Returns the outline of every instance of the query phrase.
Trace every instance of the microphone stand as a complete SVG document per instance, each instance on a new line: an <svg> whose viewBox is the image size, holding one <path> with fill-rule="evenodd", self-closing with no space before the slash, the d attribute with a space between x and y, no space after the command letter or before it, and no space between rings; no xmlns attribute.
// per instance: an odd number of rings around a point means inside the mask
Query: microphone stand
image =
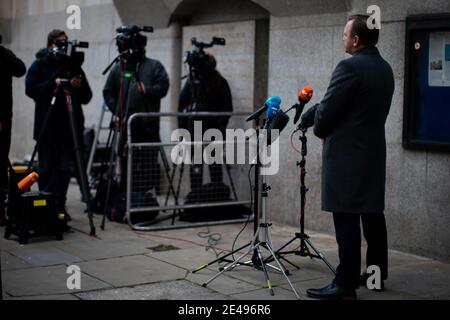
<svg viewBox="0 0 450 320"><path fill-rule="evenodd" d="M296 233L294 237L274 253L276 256L298 269L300 268L285 258L286 255L292 255L292 254L303 257L309 257L312 259L316 258L322 260L335 275L336 271L321 252L314 246L309 237L305 232L305 217L306 195L309 190L305 184L305 179L307 174L306 169L307 145L307 136L306 138L307 129L301 123L295 132L301 131L301 134L299 138L301 142L301 161L297 161L297 165L300 169L300 181L301 185L300 192L301 197L300 216L300 232ZM300 246L298 250L283 251L296 240L300 240ZM272 261L270 258L268 261ZM312 249L312 253L310 249Z"/></svg>
<svg viewBox="0 0 450 320"><path fill-rule="evenodd" d="M236 267L241 265L252 266L259 270L263 271L271 297L275 295L269 276L267 267L270 267L282 273L292 290L296 298L301 299L290 280L286 269L279 260L277 255L272 248L272 241L270 231L271 223L268 223L267 214L267 200L270 189L266 182L266 177L262 175L262 183L260 186L259 179L262 165L260 160L259 151L259 118L255 118L256 126L257 148L257 155L255 169L255 181L254 230L254 236L251 242L240 248L239 248L228 254L196 269L191 273L195 273L221 261L228 261L225 259L246 248L248 248L246 252L242 254L239 258L222 268L220 268L218 273L213 277L201 286L206 287L212 282L227 271L233 270ZM261 248L266 249L270 254L268 258L263 259L261 251ZM253 251L253 256L250 262L240 262ZM259 205L259 188L261 188L261 201L262 199L261 211ZM277 268L267 263L274 260L280 268Z"/></svg>

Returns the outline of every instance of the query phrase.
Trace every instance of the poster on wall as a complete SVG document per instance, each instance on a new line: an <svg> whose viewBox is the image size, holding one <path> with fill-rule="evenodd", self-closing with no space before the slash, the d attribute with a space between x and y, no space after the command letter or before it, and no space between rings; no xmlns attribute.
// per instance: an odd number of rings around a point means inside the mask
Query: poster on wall
<svg viewBox="0 0 450 320"><path fill-rule="evenodd" d="M450 87L450 32L434 32L430 33L429 44L429 86L438 87Z"/></svg>
<svg viewBox="0 0 450 320"><path fill-rule="evenodd" d="M404 115L403 128L403 144L405 148L429 151L450 152L450 18L450 14L446 14L409 16L406 20L405 67Z"/></svg>

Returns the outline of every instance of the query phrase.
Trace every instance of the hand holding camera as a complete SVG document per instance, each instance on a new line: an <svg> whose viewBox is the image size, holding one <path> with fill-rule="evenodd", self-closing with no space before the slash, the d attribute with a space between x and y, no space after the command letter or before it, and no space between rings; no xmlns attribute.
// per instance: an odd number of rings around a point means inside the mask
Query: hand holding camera
<svg viewBox="0 0 450 320"><path fill-rule="evenodd" d="M71 87L75 89L79 89L81 87L82 79L82 75L78 75L78 76L73 77L70 81L66 79L57 78L55 79L55 83L58 87L61 86L66 86L70 85Z"/></svg>
<svg viewBox="0 0 450 320"><path fill-rule="evenodd" d="M146 90L145 85L142 81L138 81L136 84L137 86L138 92L144 95L146 95L147 91Z"/></svg>
<svg viewBox="0 0 450 320"><path fill-rule="evenodd" d="M81 87L82 80L82 76L80 75L77 76L71 79L70 83L73 88L78 89Z"/></svg>

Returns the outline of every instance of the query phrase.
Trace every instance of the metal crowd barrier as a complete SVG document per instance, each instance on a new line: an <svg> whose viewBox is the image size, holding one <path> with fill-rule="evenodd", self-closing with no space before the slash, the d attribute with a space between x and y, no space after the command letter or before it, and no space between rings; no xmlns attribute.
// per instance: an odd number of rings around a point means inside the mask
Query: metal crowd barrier
<svg viewBox="0 0 450 320"><path fill-rule="evenodd" d="M251 212L252 190L249 179L252 174L248 160L241 164L226 164L226 147L232 145L235 159L238 146L248 154L250 146L248 137L240 140L220 141L202 141L191 141L175 142L171 141L171 135L174 129L178 128L178 119L189 117L200 117L205 119L229 116L228 129L240 129L244 131L252 128L252 124L244 122L249 113L141 113L135 114L128 120L127 141L127 191L126 214L128 224L136 231L154 231L240 223L254 220ZM161 142L135 142L133 138L133 128L139 121L152 119L159 118L161 122ZM189 159L193 160L194 147L203 152L209 146L222 146L224 165L195 165L189 164ZM174 149L184 152L183 156L173 157ZM175 163L172 158L177 159Z"/></svg>

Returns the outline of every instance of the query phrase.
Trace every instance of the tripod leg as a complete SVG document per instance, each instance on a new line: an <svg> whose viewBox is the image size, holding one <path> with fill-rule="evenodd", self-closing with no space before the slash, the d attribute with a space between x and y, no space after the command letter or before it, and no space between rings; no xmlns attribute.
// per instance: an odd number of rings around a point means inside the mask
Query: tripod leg
<svg viewBox="0 0 450 320"><path fill-rule="evenodd" d="M103 214L101 228L103 230L105 230L105 226L108 207L109 200L110 200L112 185L112 177L114 170L115 166L113 165L115 156L115 150L117 138L117 128L116 128L113 134L109 161L108 180L106 196L104 202Z"/></svg>
<svg viewBox="0 0 450 320"><path fill-rule="evenodd" d="M179 198L181 190L181 186L184 173L184 164L182 163L179 168L180 174L175 198L177 202ZM176 224L175 223L176 214L174 214L174 216L172 220L172 225ZM180 212L179 209L178 212ZM174 176L175 178L175 173Z"/></svg>
<svg viewBox="0 0 450 320"><path fill-rule="evenodd" d="M269 291L271 296L274 296L274 292L272 286L268 273L266 266L262 257L259 245L258 245L256 249L258 259L261 264L262 269L265 276Z"/></svg>
<svg viewBox="0 0 450 320"><path fill-rule="evenodd" d="M285 270L283 265L281 263L277 258L276 255L270 247L271 246L267 246L267 248L273 257L275 261L283 271L283 274L287 281L288 281L289 285L294 293L297 299L300 300L300 298L297 292L293 286L293 285L290 280L288 276L284 270Z"/></svg>
<svg viewBox="0 0 450 320"><path fill-rule="evenodd" d="M286 244L276 251L275 252L275 253L279 259L281 259L294 267L298 270L300 269L300 267L294 264L282 256L282 255L286 253L283 253L282 250L287 247L296 240L297 240L297 238L293 238ZM274 258L270 257L266 259L266 262L272 262ZM288 273L289 275L289 271L287 271Z"/></svg>
<svg viewBox="0 0 450 320"><path fill-rule="evenodd" d="M163 161L163 165L165 169L166 177L168 179L169 183L169 189L168 196L170 195L170 191L174 197L176 194L175 189L174 191L172 180L170 174L170 166L166 155L163 148L161 146L160 151L161 157ZM176 198L175 200L175 204L178 205L178 202Z"/></svg>
<svg viewBox="0 0 450 320"><path fill-rule="evenodd" d="M328 267L333 273L335 275L336 275L336 271L333 266L332 266L321 252L317 249L314 246L309 239L305 239L305 241L314 251Z"/></svg>
<svg viewBox="0 0 450 320"><path fill-rule="evenodd" d="M252 245L252 243L250 243L243 246L233 251L222 257L204 265L192 271L192 273L196 273L218 262L223 261L228 257L238 252L247 247Z"/></svg>
<svg viewBox="0 0 450 320"><path fill-rule="evenodd" d="M300 267L296 265L284 257L277 254L277 255L279 259L284 261L292 266L298 270L300 270ZM291 273L286 269L287 274L289 275Z"/></svg>
<svg viewBox="0 0 450 320"><path fill-rule="evenodd" d="M96 128L94 139L89 155L89 157L86 172L87 170L87 174L89 181L89 188L94 189L95 184L95 180L92 176L92 169L96 152L99 142L100 134L102 126L106 108L105 104L103 104L101 113L100 118L99 124Z"/></svg>
<svg viewBox="0 0 450 320"><path fill-rule="evenodd" d="M304 256L308 256L312 259L314 258L309 248L306 244L306 242L304 238L303 240L302 238L301 243L300 255Z"/></svg>
<svg viewBox="0 0 450 320"><path fill-rule="evenodd" d="M169 175L169 183L172 187L173 188L174 179L176 174L177 167L178 166L174 165L172 170L171 171ZM170 191L170 188L167 192L165 202L165 206L167 206L169 202L170 196L171 189ZM176 193L174 189L174 194L172 195L176 198ZM178 203L178 199L176 199L175 198L175 203Z"/></svg>
<svg viewBox="0 0 450 320"><path fill-rule="evenodd" d="M225 165L226 171L229 178L230 184L235 200L238 201L238 198L235 186L234 181L231 174L230 170L230 166L229 165Z"/></svg>
<svg viewBox="0 0 450 320"><path fill-rule="evenodd" d="M201 286L206 287L212 282L227 271L234 268L241 261L254 250L253 243L250 246L249 250L240 256L236 261L229 265L228 265L225 267L218 273L212 278L206 282Z"/></svg>
<svg viewBox="0 0 450 320"><path fill-rule="evenodd" d="M269 233L269 229L266 229L266 236L268 240L268 243L266 243L266 246L265 246L268 251L273 252L272 245L272 237L270 231ZM279 265L281 265L281 270L279 270L279 271L284 273L288 275L290 274L286 267L280 262L279 261ZM275 258L276 257L272 254L271 256Z"/></svg>
<svg viewBox="0 0 450 320"><path fill-rule="evenodd" d="M279 249L276 251L277 255L280 254L282 254L282 251L286 248L296 240L297 240L296 236L295 238L291 239L289 242L284 245Z"/></svg>
<svg viewBox="0 0 450 320"><path fill-rule="evenodd" d="M87 175L81 153L80 143L78 139L78 134L74 118L72 100L70 95L66 93L66 99L71 130L74 147L78 173L80 177L81 188L83 193L84 198L86 199L86 203L88 214L89 221L91 230L90 231L90 236L96 236L96 232L95 227L93 221L93 214L91 204L91 195L88 188Z"/></svg>

